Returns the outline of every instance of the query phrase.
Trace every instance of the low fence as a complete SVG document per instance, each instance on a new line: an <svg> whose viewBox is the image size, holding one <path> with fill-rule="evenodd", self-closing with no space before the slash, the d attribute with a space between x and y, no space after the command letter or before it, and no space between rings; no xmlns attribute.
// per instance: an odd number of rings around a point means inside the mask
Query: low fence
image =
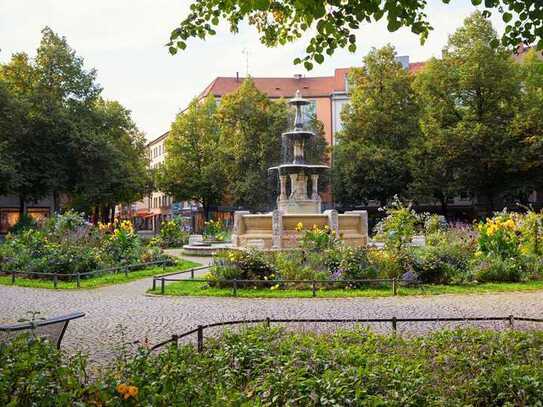
<svg viewBox="0 0 543 407"><path fill-rule="evenodd" d="M113 274L124 273L126 277L131 272L151 266L162 266L164 272L166 267L175 265L174 260L161 260L158 261L133 264L95 270L87 272L77 273L57 273L35 272L18 271L2 272L0 274L9 275L11 276L11 283L15 284L17 277L21 278L22 276L33 277L38 277L44 279L52 279L54 288L58 288L59 279L72 281L75 279L77 288L80 288L81 279L104 274Z"/></svg>
<svg viewBox="0 0 543 407"><path fill-rule="evenodd" d="M150 347L150 351L158 349L168 344L178 345L180 339L196 334L198 352L203 352L204 348L204 330L215 327L237 325L256 324L261 323L268 327L273 323L371 323L391 323L392 333L397 334L397 323L443 322L482 322L499 321L508 323L509 327L513 329L515 325L515 321L543 323L543 319L524 317L517 317L511 315L504 317L475 317L427 318L399 318L395 317L387 318L368 318L346 319L275 319L271 318L244 320L226 321L197 326L196 328L181 334L175 334L169 339Z"/></svg>
<svg viewBox="0 0 543 407"><path fill-rule="evenodd" d="M153 279L153 290L156 290L156 283L160 282L160 293L165 295L165 284L168 282L197 282L218 284L225 285L232 288L232 295L236 298L238 289L248 284L251 285L269 286L287 284L300 284L311 288L312 296L316 298L319 286L332 285L365 285L391 283L391 291L394 296L398 295L398 289L400 285L409 286L423 287L421 282L417 280L406 280L393 278L391 279L353 279L331 280L261 280L239 279L218 280L202 279L194 279L194 270L209 268L209 265L196 269L156 276ZM173 275L191 272L191 279L174 278Z"/></svg>

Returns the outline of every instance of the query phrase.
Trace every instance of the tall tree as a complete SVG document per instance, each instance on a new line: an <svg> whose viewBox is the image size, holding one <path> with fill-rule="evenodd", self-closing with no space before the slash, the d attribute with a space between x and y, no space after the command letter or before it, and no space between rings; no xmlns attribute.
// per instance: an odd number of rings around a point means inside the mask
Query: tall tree
<svg viewBox="0 0 543 407"><path fill-rule="evenodd" d="M392 0L378 1L356 0L343 1L333 0L282 0L278 1L266 0L251 1L243 0L192 0L188 17L181 21L180 26L173 30L170 37L169 49L172 54L187 48L187 40L194 37L204 39L208 36L216 34L215 26L224 20L230 27L230 32L237 33L241 24L245 22L255 27L263 44L270 47L281 45L298 40L309 33L310 38L303 57L294 59L294 63L304 63L305 69L312 69L313 62L322 63L326 55L332 55L337 48L347 48L352 52L356 52L357 30L364 24L377 22L383 18L387 21L387 29L392 32L404 27L410 28L412 32L420 37L422 44L433 29L425 13L429 3L425 0ZM493 12L499 13L505 23L505 29L502 38L502 44L515 48L521 43L538 45L539 49L543 49L543 3L539 0L484 0L471 0L472 4L484 9L483 13L487 18ZM444 4L453 3L448 0L442 0ZM497 39L493 44L498 45Z"/></svg>
<svg viewBox="0 0 543 407"><path fill-rule="evenodd" d="M222 156L220 133L216 115L216 102L211 95L203 101L193 100L187 110L178 114L171 128L166 144L166 158L162 167L157 172L157 188L180 201L195 201L200 203L203 207L205 218L209 220L209 211L211 206L220 204L226 189L226 177Z"/></svg>
<svg viewBox="0 0 543 407"><path fill-rule="evenodd" d="M18 163L18 182L12 184L10 190L20 197L20 211L24 212L24 202L35 201L51 194L57 197L59 192L65 192L70 188L69 175L74 170L72 157L80 150L73 144L73 135L82 128L78 124L89 111L92 103L101 90L95 83L95 71L85 71L82 61L68 45L66 39L45 28L42 32L42 39L35 59L30 59L25 53L15 54L9 63L1 67L1 75L9 90L19 102L26 115L18 130L8 135L7 154Z"/></svg>
<svg viewBox="0 0 543 407"><path fill-rule="evenodd" d="M524 59L520 67L522 85L520 101L515 107L515 117L511 126L511 130L514 136L521 140L523 151L520 155L520 175L518 185L525 196L534 190L541 191L543 187L543 62L532 49Z"/></svg>
<svg viewBox="0 0 543 407"><path fill-rule="evenodd" d="M395 195L404 193L410 177L407 165L406 153L411 139L418 134L418 109L411 86L411 76L396 59L396 55L393 46L387 46L381 49L373 49L364 59L364 68L355 70L350 78L352 85L351 101L342 114L344 127L337 137L338 143L334 148L333 185L336 201L348 206L355 205L372 200L379 200L383 205Z"/></svg>
<svg viewBox="0 0 543 407"><path fill-rule="evenodd" d="M432 60L425 71L419 75L415 85L423 107L421 138L414 145L414 186L424 185L442 202L456 192L463 190L486 201L488 210L494 210L498 198L507 192L511 192L519 179L518 165L522 150L520 140L512 134L509 128L514 115L514 107L518 102L520 83L516 66L507 50L502 47L492 47L497 35L490 22L483 17L481 13L477 12L465 20L464 25L450 37L441 61ZM417 165L431 161L427 172Z"/></svg>
<svg viewBox="0 0 543 407"><path fill-rule="evenodd" d="M147 167L148 160L145 148L145 139L130 117L130 112L116 101L108 101L98 98L92 108L92 116L88 118L83 135L76 143L81 149L81 154L76 156L74 171L74 176L71 180L75 206L90 213L94 211L94 219L100 218L106 222L111 219L116 204L133 202L141 198L145 192L149 190L151 185L151 177Z"/></svg>

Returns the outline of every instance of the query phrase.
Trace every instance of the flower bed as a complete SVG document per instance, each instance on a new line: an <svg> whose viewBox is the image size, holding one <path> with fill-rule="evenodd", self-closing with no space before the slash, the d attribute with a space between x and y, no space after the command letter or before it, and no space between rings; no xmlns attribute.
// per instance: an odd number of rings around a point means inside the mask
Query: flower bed
<svg viewBox="0 0 543 407"><path fill-rule="evenodd" d="M15 272L69 274L84 273L105 268L122 266L139 263L146 263L169 259L158 246L151 244L145 245L134 230L131 223L127 221L104 225L100 224L96 227L86 222L82 215L72 212L68 212L62 215L53 216L37 227L28 228L7 236L5 242L0 245L0 270L5 273Z"/></svg>
<svg viewBox="0 0 543 407"><path fill-rule="evenodd" d="M539 405L543 389L543 361L540 355L543 344L543 332L500 332L470 330L440 331L427 336L407 339L398 336L374 334L364 329L338 332L332 335L287 332L276 328L253 328L237 333L227 333L218 340L207 340L204 352L199 353L190 345L172 346L158 354L141 347L132 357L126 350L106 367L90 374L85 358L79 355L67 357L45 341L22 336L10 345L0 345L0 405L112 405L184 405L199 406L222 405L302 405L307 406L340 405L397 405L405 406L440 405Z"/></svg>
<svg viewBox="0 0 543 407"><path fill-rule="evenodd" d="M525 214L502 212L475 225L448 225L443 218L435 215L419 214L397 201L387 209L387 216L376 226L376 238L384 241L384 249L365 249L348 247L327 227L297 225L298 232L303 232L300 250L265 252L256 250L240 251L229 251L218 254L208 276L210 289L232 287L226 280L257 280L262 283L241 282L237 287L279 290L308 289L307 284L292 283L286 280L335 281L346 284L319 284L319 288L330 289L367 287L370 283L352 283L351 280L394 279L401 281L440 285L468 286L485 283L520 283L541 280L543 276L543 214L530 211ZM425 235L425 246L415 248L411 243L416 232ZM263 282L272 280L269 284Z"/></svg>

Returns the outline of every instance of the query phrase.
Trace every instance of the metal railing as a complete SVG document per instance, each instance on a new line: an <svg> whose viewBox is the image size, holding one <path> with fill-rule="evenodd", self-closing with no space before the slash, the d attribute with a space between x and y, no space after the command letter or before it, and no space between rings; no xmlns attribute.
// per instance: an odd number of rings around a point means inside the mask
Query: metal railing
<svg viewBox="0 0 543 407"><path fill-rule="evenodd" d="M53 273L41 272L19 271L2 271L0 274L9 275L11 276L11 283L15 284L17 275L18 277L23 278L22 276L38 277L53 280L53 288L58 288L59 279L72 281L75 279L77 288L80 288L82 279L93 276L107 274L107 273L112 274L124 273L127 278L130 272L138 271L134 269L140 269L151 266L162 266L164 273L166 266L174 266L176 263L172 260L161 260L159 261L138 263L95 270L87 272L73 273Z"/></svg>
<svg viewBox="0 0 543 407"><path fill-rule="evenodd" d="M200 325L196 328L181 334L175 334L169 339L152 346L150 350L155 350L168 344L178 345L180 339L196 334L198 352L203 352L204 348L204 330L215 327L224 326L241 325L263 323L266 327L270 327L272 323L374 323L390 323L393 333L397 334L397 323L443 322L481 322L498 321L507 322L510 328L514 329L515 325L515 321L543 323L543 319L526 317L517 317L510 315L505 317L455 317L445 318L441 317L429 318L399 318L395 317L387 318L365 318L343 319L313 319L309 318L295 319L277 319L273 318L242 320L226 321Z"/></svg>
<svg viewBox="0 0 543 407"><path fill-rule="evenodd" d="M317 296L317 287L325 285L361 285L391 283L391 289L394 296L398 295L398 289L400 285L423 287L422 283L418 280L407 280L394 278L388 279L352 279L330 280L296 280L292 279L282 280L262 280L240 279L226 279L222 280L198 279L194 279L194 270L209 268L211 266L203 266L203 267L182 272L177 272L154 277L152 290L156 292L156 287L157 281L160 282L160 294L165 295L165 282L199 282L203 283L225 285L232 288L232 294L235 298L239 289L243 288L243 285L266 285L303 284L311 288L313 298ZM177 274L186 273L192 271L190 279L173 278L172 276Z"/></svg>
<svg viewBox="0 0 543 407"><path fill-rule="evenodd" d="M47 337L55 342L58 349L60 349L61 343L69 323L72 320L84 317L85 314L81 312L75 312L67 315L41 320L28 321L12 324L4 324L0 325L0 333L12 334L16 334L22 331L30 331L40 336Z"/></svg>
<svg viewBox="0 0 543 407"><path fill-rule="evenodd" d="M169 273L156 276L153 277L152 290L155 291L156 289L156 285L157 281L160 281L161 290L161 294L165 294L165 283L168 281L201 281L194 278L196 271L201 271L209 269L212 266L206 265L202 266L196 267L185 270L177 271ZM178 279L172 278L172 276L182 274L186 274L191 273L190 279Z"/></svg>

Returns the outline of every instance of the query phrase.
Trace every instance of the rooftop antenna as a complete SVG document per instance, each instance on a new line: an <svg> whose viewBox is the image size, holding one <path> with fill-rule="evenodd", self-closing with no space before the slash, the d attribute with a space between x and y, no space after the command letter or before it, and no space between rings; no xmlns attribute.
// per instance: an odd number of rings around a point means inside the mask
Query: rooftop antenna
<svg viewBox="0 0 543 407"><path fill-rule="evenodd" d="M249 75L249 52L248 48L244 47L242 51L242 54L245 55L246 59L246 77L250 76Z"/></svg>

